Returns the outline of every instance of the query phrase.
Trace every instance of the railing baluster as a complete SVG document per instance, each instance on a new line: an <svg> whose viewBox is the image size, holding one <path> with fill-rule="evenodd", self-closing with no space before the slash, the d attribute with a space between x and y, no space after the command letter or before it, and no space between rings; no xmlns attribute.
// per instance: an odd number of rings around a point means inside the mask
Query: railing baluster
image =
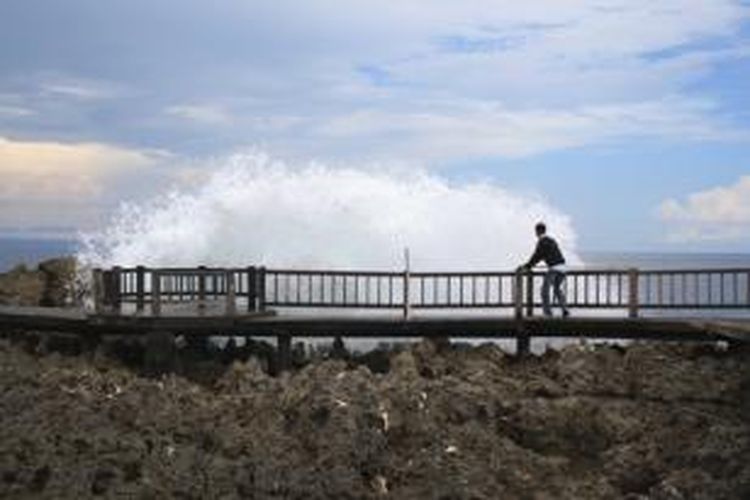
<svg viewBox="0 0 750 500"><path fill-rule="evenodd" d="M589 284L588 286L589 280L589 276L587 275L583 275L584 281L584 291L585 303L588 307L590 298L589 297Z"/></svg>
<svg viewBox="0 0 750 500"><path fill-rule="evenodd" d="M604 302L607 306L611 305L611 298L612 294L611 285L611 275L606 273L605 278L605 295Z"/></svg>
<svg viewBox="0 0 750 500"><path fill-rule="evenodd" d="M661 274L657 274L656 278L657 282L657 304L660 306L664 305L663 304L663 283L662 276Z"/></svg>
<svg viewBox="0 0 750 500"><path fill-rule="evenodd" d="M680 282L682 294L681 305L684 306L687 302L687 290L688 286L687 281L687 276L685 273L681 273L680 276Z"/></svg>

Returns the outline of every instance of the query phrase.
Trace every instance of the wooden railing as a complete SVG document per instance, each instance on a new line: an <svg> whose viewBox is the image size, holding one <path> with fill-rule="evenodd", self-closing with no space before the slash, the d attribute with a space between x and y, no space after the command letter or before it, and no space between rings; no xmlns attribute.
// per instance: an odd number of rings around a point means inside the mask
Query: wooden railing
<svg viewBox="0 0 750 500"><path fill-rule="evenodd" d="M200 312L213 304L222 307L222 314L232 315L242 311L253 313L272 308L326 308L402 310L406 318L411 310L468 309L510 310L518 317L531 316L541 305L541 290L545 272L397 272L269 269L251 266L244 268L128 268L96 269L93 274L95 307L99 313L125 313L128 309L144 315L148 306L152 315L159 316L164 306L171 304L194 304ZM643 310L665 309L750 309L750 269L709 269L655 270L621 269L585 269L568 271L564 286L569 307L580 309L621 309L634 318Z"/></svg>

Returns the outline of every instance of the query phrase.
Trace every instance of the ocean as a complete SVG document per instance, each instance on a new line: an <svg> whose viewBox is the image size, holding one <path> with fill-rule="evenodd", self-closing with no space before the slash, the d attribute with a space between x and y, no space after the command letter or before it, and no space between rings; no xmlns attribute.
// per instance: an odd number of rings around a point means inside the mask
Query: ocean
<svg viewBox="0 0 750 500"><path fill-rule="evenodd" d="M0 272L4 272L9 270L16 266L23 264L30 268L35 267L40 261L55 257L70 255L75 254L78 244L75 240L56 239L9 237L0 237Z"/></svg>
<svg viewBox="0 0 750 500"><path fill-rule="evenodd" d="M696 268L750 268L750 253L697 253L623 252L590 252L582 251L581 255L586 267L595 268L618 268L661 269ZM76 240L68 239L0 237L0 272L5 272L20 264L33 267L41 260L75 254L80 244Z"/></svg>

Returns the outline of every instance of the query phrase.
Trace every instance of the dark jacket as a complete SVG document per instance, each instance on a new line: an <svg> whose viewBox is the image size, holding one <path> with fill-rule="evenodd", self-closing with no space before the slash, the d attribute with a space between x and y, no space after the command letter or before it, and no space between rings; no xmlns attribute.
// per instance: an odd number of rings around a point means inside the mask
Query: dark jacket
<svg viewBox="0 0 750 500"><path fill-rule="evenodd" d="M558 245L554 239L545 235L538 239L537 245L535 250L525 267L531 268L541 261L544 261L548 267L566 263L565 260L560 250Z"/></svg>

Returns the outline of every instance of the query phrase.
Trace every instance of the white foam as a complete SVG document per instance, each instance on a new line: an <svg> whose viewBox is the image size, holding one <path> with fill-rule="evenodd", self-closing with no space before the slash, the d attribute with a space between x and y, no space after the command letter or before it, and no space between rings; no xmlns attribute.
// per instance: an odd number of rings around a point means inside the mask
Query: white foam
<svg viewBox="0 0 750 500"><path fill-rule="evenodd" d="M413 270L512 269L527 258L534 245L533 226L539 220L546 220L551 233L559 240L573 263L581 262L575 251L575 235L570 218L538 197L513 192L493 183L456 183L418 169L409 172L367 168L335 168L320 164L292 165L276 161L261 152L231 156L217 166L202 184L191 189L176 189L146 203L124 205L105 230L84 236L79 260L93 266L198 266L243 266L252 264L279 267L313 267L395 269L403 268L403 248L410 247Z"/></svg>

